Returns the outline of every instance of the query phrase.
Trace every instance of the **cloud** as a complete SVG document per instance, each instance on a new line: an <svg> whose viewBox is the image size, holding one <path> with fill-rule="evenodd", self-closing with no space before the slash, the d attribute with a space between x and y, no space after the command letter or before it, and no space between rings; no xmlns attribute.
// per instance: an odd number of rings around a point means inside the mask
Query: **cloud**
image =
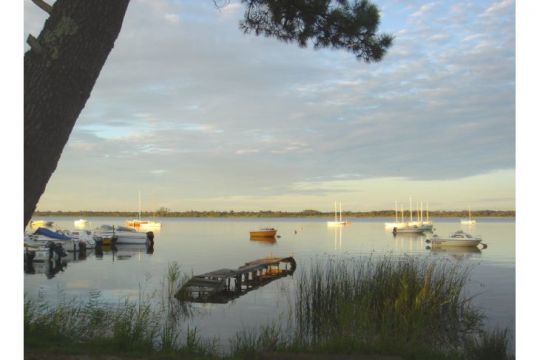
<svg viewBox="0 0 540 360"><path fill-rule="evenodd" d="M238 2L220 11L209 1L139 1L130 2L121 33L75 126L47 192L59 191L76 186L88 187L89 196L77 201L100 204L110 191L127 200L140 187L156 188L155 196L170 204L171 199L214 199L234 195L250 197L264 195L280 204L293 204L283 194L300 201L312 201L321 186L333 195L338 188L317 184L301 188L297 185L319 178L328 181L395 178L392 188L400 181L457 181L466 177L514 168L515 164L515 51L513 7L499 2L486 6L478 2L429 3L411 8L410 2L385 1L384 31L396 34L395 44L381 63L367 64L359 62L349 53L337 50L301 48L269 38L243 34L232 21L221 21L225 12L240 12ZM25 4L25 32L40 30L44 19L39 10L28 0ZM488 21L478 17L492 6L498 14ZM167 171L156 186L156 169ZM431 21L407 21L408 16L415 18Z"/></svg>
<svg viewBox="0 0 540 360"><path fill-rule="evenodd" d="M488 7L484 13L481 15L487 15L500 12L505 10L509 7L514 4L514 0L503 0L499 1L495 1L492 5Z"/></svg>
<svg viewBox="0 0 540 360"><path fill-rule="evenodd" d="M225 17L229 18L232 17L236 17L243 9L242 4L238 3L230 3L220 9L220 14Z"/></svg>
<svg viewBox="0 0 540 360"><path fill-rule="evenodd" d="M421 18L425 16L427 14L432 11L432 10L435 6L435 3L433 2L429 2L431 3L424 4L415 12L411 14L411 17L414 18Z"/></svg>
<svg viewBox="0 0 540 360"><path fill-rule="evenodd" d="M180 19L178 15L176 14L165 14L164 16L165 20L173 24L178 24L180 21Z"/></svg>

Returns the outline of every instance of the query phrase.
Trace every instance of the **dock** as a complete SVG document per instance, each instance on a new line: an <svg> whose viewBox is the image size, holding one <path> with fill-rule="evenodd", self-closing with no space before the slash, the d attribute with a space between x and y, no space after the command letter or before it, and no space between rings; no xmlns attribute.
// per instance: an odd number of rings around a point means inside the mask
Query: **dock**
<svg viewBox="0 0 540 360"><path fill-rule="evenodd" d="M294 274L296 267L296 260L292 257L268 257L248 262L236 269L221 269L194 276L189 280L176 292L175 297L183 301L203 303L226 303L270 282L279 278Z"/></svg>

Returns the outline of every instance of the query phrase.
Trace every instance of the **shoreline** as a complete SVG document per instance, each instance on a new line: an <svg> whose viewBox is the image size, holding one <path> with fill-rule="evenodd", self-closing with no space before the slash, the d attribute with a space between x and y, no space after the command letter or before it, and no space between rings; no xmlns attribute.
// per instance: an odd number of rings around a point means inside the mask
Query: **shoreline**
<svg viewBox="0 0 540 360"><path fill-rule="evenodd" d="M317 218L334 218L334 213L329 212L325 213L321 212L283 212L263 211L259 212L209 211L190 211L186 212L169 212L165 213L147 212L142 212L140 217L145 219L156 218L304 218L308 217ZM34 213L33 217L109 217L138 218L138 212L74 211L40 211ZM395 219L395 213L387 211L374 211L370 212L342 212L343 218L384 218ZM515 211L502 211L482 210L484 211L471 212L471 216L475 218L515 218ZM468 211L435 211L430 213L430 218L469 218ZM413 218L417 217L413 212Z"/></svg>

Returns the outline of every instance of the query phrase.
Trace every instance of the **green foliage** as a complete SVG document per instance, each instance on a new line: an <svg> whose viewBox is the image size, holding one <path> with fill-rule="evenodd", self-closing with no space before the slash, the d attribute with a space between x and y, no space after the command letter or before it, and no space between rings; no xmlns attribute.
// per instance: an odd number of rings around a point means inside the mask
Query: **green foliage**
<svg viewBox="0 0 540 360"><path fill-rule="evenodd" d="M300 46L305 48L310 40L315 48L327 47L346 50L353 53L358 59L366 62L379 61L383 58L388 48L392 45L393 37L387 34L377 34L380 21L379 9L367 0L356 1L338 0L241 0L246 6L244 18L239 25L244 32L273 37L286 42L295 42Z"/></svg>

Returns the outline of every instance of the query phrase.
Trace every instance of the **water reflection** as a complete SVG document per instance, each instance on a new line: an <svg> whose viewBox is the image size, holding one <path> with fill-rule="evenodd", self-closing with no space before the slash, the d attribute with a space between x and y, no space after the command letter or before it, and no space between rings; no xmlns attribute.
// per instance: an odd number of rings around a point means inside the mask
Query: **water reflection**
<svg viewBox="0 0 540 360"><path fill-rule="evenodd" d="M26 261L24 264L24 272L27 274L43 274L49 279L54 278L57 273L62 272L66 269L67 265L67 261L57 261L53 259L43 261Z"/></svg>
<svg viewBox="0 0 540 360"><path fill-rule="evenodd" d="M342 248L343 228L342 226L336 226L338 227L333 227L334 233L334 250L341 250Z"/></svg>
<svg viewBox="0 0 540 360"><path fill-rule="evenodd" d="M93 251L82 248L81 250L68 253L63 252L62 256L43 258L42 257L30 256L25 252L24 263L24 270L25 274L44 274L49 279L53 278L60 272L64 272L69 263L76 263L83 262L93 255L97 259L101 260L105 256L110 256L113 262L120 260L126 260L131 259L134 255L139 255L139 261L141 260L140 255L145 253L150 255L154 253L154 246L142 244L130 245L111 245L105 246L98 243Z"/></svg>
<svg viewBox="0 0 540 360"><path fill-rule="evenodd" d="M399 252L412 253L420 252L424 250L424 242L426 235L422 233L399 233L393 235L394 239L394 249Z"/></svg>
<svg viewBox="0 0 540 360"><path fill-rule="evenodd" d="M250 241L256 242L262 245L269 245L271 246L276 244L277 240L275 237L264 237L250 236Z"/></svg>
<svg viewBox="0 0 540 360"><path fill-rule="evenodd" d="M483 252L477 247L456 247L458 246L450 247L440 247L426 246L426 249L430 251L430 254L437 256L445 256L450 257L456 260L461 261L478 255Z"/></svg>

